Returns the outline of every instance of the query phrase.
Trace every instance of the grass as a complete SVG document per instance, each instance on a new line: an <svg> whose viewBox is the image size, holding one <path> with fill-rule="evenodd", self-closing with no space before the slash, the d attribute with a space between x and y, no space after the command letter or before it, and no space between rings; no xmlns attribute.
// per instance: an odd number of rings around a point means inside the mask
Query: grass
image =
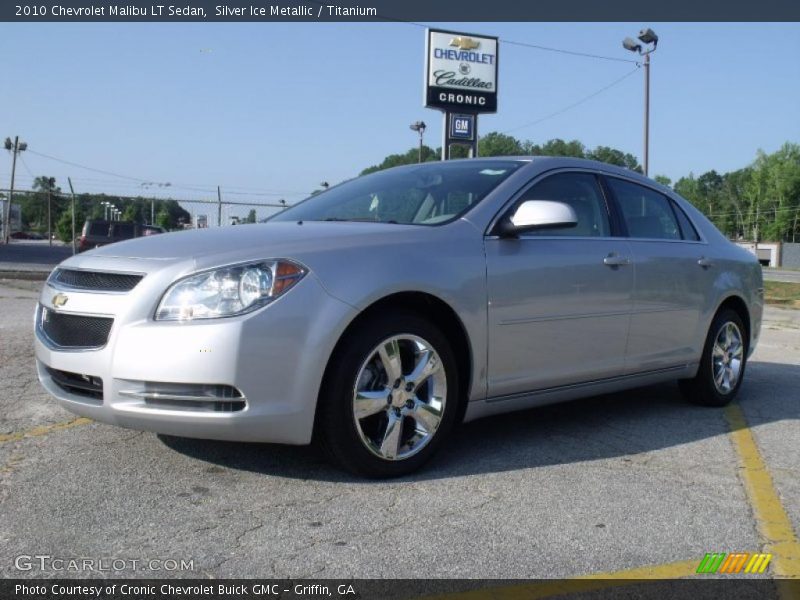
<svg viewBox="0 0 800 600"><path fill-rule="evenodd" d="M800 283L765 281L764 284L765 292L764 290L765 303L772 304L783 306L789 308L800 308Z"/></svg>

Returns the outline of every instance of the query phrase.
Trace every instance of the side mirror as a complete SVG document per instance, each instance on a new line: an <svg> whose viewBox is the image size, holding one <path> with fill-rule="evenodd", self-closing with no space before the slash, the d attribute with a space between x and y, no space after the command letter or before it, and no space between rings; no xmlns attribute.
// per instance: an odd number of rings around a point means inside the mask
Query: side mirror
<svg viewBox="0 0 800 600"><path fill-rule="evenodd" d="M577 216L573 208L567 204L561 202L541 200L530 200L522 203L513 214L500 222L498 234L502 237L515 237L522 232L532 230L571 227L577 226Z"/></svg>

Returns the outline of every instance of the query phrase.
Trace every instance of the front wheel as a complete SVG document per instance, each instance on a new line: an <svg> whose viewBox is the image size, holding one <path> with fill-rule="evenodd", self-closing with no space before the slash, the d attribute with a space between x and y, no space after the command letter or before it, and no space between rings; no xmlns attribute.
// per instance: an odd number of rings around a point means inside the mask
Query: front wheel
<svg viewBox="0 0 800 600"><path fill-rule="evenodd" d="M720 407L729 404L735 397L743 381L747 357L747 346L746 329L739 314L732 310L726 309L719 312L714 319L708 333L698 373L694 378L680 381L680 388L684 395L692 402L699 405Z"/></svg>
<svg viewBox="0 0 800 600"><path fill-rule="evenodd" d="M319 399L318 434L323 446L336 463L355 473L378 478L400 476L415 471L432 456L454 424L459 396L456 360L447 340L435 326L426 319L413 313L395 313L389 316L366 319L342 341L325 378Z"/></svg>

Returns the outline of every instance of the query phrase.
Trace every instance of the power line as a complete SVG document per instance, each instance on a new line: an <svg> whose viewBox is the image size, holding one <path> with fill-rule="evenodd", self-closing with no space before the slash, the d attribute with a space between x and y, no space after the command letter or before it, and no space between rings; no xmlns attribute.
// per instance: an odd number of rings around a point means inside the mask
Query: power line
<svg viewBox="0 0 800 600"><path fill-rule="evenodd" d="M637 63L636 68L621 77L583 98L563 108L531 122L505 130L503 133L508 133L536 125L546 120L564 113L584 103L611 88L617 85L638 71L640 67Z"/></svg>
<svg viewBox="0 0 800 600"><path fill-rule="evenodd" d="M638 64L636 60L608 56L569 50L545 46L501 38L500 39L501 42L512 45L568 55L581 57L598 59L602 60L627 63Z"/></svg>
<svg viewBox="0 0 800 600"><path fill-rule="evenodd" d="M28 149L29 153L54 161L86 170L134 182L140 185L145 184L152 183L152 180L125 175L91 167ZM307 192L284 190L265 190L249 192L238 192L233 190L242 189L246 189L259 190L259 188L251 188L235 186L228 187L224 185L227 193L243 195L273 195L277 196L286 195L303 195ZM191 184L174 183L169 186L195 191L207 192L212 193L216 192L216 186L206 186Z"/></svg>

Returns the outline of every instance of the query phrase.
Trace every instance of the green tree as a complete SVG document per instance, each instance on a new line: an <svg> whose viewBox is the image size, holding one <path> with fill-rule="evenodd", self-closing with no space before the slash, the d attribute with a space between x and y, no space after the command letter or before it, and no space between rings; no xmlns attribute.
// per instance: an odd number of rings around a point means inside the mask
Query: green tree
<svg viewBox="0 0 800 600"><path fill-rule="evenodd" d="M584 145L578 140L572 140L568 142L558 138L554 138L540 145L527 142L528 146L526 154L537 156L555 156L581 158L586 158L586 150Z"/></svg>
<svg viewBox="0 0 800 600"><path fill-rule="evenodd" d="M496 132L492 132L479 138L479 155L488 157L495 156L516 156L525 154L525 150L519 140L511 136Z"/></svg>
<svg viewBox="0 0 800 600"><path fill-rule="evenodd" d="M644 172L639 164L635 156L629 153L625 153L620 150L606 146L597 146L595 149L587 153L586 158L626 168L640 173Z"/></svg>
<svg viewBox="0 0 800 600"><path fill-rule="evenodd" d="M654 178L655 181L667 187L670 187L672 182L670 178L664 175L656 175Z"/></svg>
<svg viewBox="0 0 800 600"><path fill-rule="evenodd" d="M248 214L244 221L246 223L256 223L256 211L255 209L251 209L248 213Z"/></svg>
<svg viewBox="0 0 800 600"><path fill-rule="evenodd" d="M419 147L414 147L402 154L393 154L388 156L380 163L367 168L362 171L361 176L366 174L397 166L415 164L419 162ZM423 146L422 151L422 161L426 162L439 160L439 155L435 150L427 146Z"/></svg>
<svg viewBox="0 0 800 600"><path fill-rule="evenodd" d="M70 206L62 212L56 224L56 231L59 239L65 242L72 242L72 207ZM76 237L80 236L85 219L85 214L79 205L76 202L75 221L75 225Z"/></svg>
<svg viewBox="0 0 800 600"><path fill-rule="evenodd" d="M167 230L171 229L173 226L170 213L166 208L162 207L156 215L156 225L163 228Z"/></svg>

